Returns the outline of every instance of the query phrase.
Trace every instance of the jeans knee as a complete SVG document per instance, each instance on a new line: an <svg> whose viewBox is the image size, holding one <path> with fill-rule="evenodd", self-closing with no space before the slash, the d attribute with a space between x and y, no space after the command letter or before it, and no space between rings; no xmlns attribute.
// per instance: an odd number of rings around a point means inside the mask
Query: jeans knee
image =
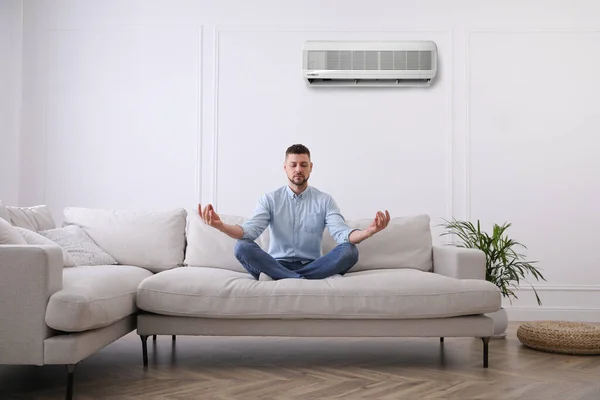
<svg viewBox="0 0 600 400"><path fill-rule="evenodd" d="M355 244L351 243L345 243L344 246L346 247L344 253L344 255L353 264L357 262L359 257L359 252L358 248Z"/></svg>
<svg viewBox="0 0 600 400"><path fill-rule="evenodd" d="M239 260L249 248L251 246L252 242L242 239L240 239L236 241L234 248L234 256Z"/></svg>

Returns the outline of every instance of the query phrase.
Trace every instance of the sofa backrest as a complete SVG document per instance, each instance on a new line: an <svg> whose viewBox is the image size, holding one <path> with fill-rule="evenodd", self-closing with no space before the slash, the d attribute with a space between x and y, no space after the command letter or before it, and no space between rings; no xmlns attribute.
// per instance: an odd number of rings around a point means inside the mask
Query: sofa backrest
<svg viewBox="0 0 600 400"><path fill-rule="evenodd" d="M63 225L79 225L97 245L112 256L120 264L142 267L154 272L172 268L182 265L184 260L185 244L185 232L187 211L181 208L163 211L127 210L115 210L74 207L68 207L64 209L64 218Z"/></svg>
<svg viewBox="0 0 600 400"><path fill-rule="evenodd" d="M392 218L386 228L357 245L359 252L359 259L356 265L352 267L351 272L378 269L390 269L407 268L416 269L428 272L433 270L431 221L429 215L417 215ZM323 254L328 254L337 244L326 229L323 238ZM373 219L347 220L346 223L352 228L365 229L372 223Z"/></svg>
<svg viewBox="0 0 600 400"><path fill-rule="evenodd" d="M376 269L411 268L426 271L432 271L432 238L430 224L430 217L426 215L399 217L391 219L386 229L357 245L359 252L359 261L351 270L352 272ZM246 272L234 255L235 240L204 223L196 213L188 215L187 236L187 249L184 263L189 266L213 267L242 272ZM326 228L323 237L322 251L325 255L337 245ZM241 224L245 222L246 218L238 216L220 214L221 219L228 224ZM346 221L351 228L365 229L371 224L372 219ZM267 251L269 246L269 228L255 241L263 250Z"/></svg>
<svg viewBox="0 0 600 400"><path fill-rule="evenodd" d="M201 219L197 213L190 213L188 217L187 232L187 244L185 262L186 266L205 267L211 267L231 270L241 272L247 272L235 257L234 252L234 248L236 240L217 230L205 224ZM243 224L247 219L243 217L224 214L218 214L225 224L239 225ZM255 242L265 251L268 251L269 235L269 231L267 228Z"/></svg>
<svg viewBox="0 0 600 400"><path fill-rule="evenodd" d="M234 255L235 240L205 224L195 212L188 212L182 208L165 211L121 210L96 209L77 207L66 207L64 211L64 225L76 225L81 227L98 246L115 258L119 264L139 266L157 272L182 265L221 268L242 272L246 272ZM433 271L431 220L427 214L392 218L387 228L359 244L359 260L351 272L376 269L411 268L426 271ZM33 230L54 228L52 215L46 206L28 207L7 207L0 202L0 217L14 218L17 226L25 224ZM326 228L323 236L322 251L325 255L337 245ZM372 223L373 219L347 220L351 228L365 229ZM230 224L243 224L247 219L240 216L220 214L224 222ZM269 228L255 241L266 252L269 246Z"/></svg>

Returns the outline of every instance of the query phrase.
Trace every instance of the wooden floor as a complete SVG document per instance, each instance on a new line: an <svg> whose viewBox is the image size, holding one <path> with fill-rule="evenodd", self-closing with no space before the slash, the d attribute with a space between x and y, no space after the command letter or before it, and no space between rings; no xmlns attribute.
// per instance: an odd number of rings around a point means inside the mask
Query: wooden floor
<svg viewBox="0 0 600 400"><path fill-rule="evenodd" d="M516 337L517 323L510 323L507 339L497 339L490 342L489 369L482 368L482 341L474 338L447 338L442 345L437 338L368 339L222 338L178 336L174 344L169 336L159 336L156 342L148 341L150 367L145 371L142 365L141 342L136 334L132 333L85 360L77 367L75 378L75 399L269 399L285 400L324 399L537 399L600 400L600 356L572 356L547 353L525 348ZM61 366L0 366L0 399L64 399L65 368Z"/></svg>

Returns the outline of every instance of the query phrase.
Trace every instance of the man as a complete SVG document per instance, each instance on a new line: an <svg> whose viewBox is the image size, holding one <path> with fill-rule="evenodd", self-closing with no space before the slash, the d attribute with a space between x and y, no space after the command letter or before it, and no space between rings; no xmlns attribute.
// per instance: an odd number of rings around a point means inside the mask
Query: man
<svg viewBox="0 0 600 400"><path fill-rule="evenodd" d="M210 204L203 209L199 203L198 212L205 223L238 240L235 246L235 256L249 273L257 280L276 280L288 278L313 279L322 279L344 275L358 260L357 244L387 227L390 219L389 211L378 212L370 226L365 230L352 229L348 227L335 202L331 196L307 184L313 167L309 151L304 145L294 144L286 150L284 169L289 180L288 185L262 196L252 218L241 225L230 225L223 222ZM339 245L325 255L321 257L321 243L325 226ZM261 249L254 241L270 226L270 241L268 253Z"/></svg>

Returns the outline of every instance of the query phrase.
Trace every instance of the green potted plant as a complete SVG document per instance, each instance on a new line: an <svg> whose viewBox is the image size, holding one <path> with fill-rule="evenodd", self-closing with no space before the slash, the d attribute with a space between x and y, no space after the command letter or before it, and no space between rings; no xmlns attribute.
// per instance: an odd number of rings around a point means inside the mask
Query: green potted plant
<svg viewBox="0 0 600 400"><path fill-rule="evenodd" d="M526 246L508 237L504 232L511 226L510 222L499 225L494 223L491 234L482 231L479 219L476 225L470 222L453 219L452 221L445 220L441 226L445 229L441 236L448 235L455 235L459 242L451 244L461 247L478 249L484 252L486 257L486 280L496 285L500 290L503 297L508 298L511 303L513 298L518 299L514 291L527 276L531 275L537 280L546 280L538 269L532 265L537 261L527 261L524 255L515 250L519 247L526 249ZM496 313L486 314L494 319L495 337L504 337L508 321L506 310L503 308ZM531 284L539 306L542 304L537 292Z"/></svg>

